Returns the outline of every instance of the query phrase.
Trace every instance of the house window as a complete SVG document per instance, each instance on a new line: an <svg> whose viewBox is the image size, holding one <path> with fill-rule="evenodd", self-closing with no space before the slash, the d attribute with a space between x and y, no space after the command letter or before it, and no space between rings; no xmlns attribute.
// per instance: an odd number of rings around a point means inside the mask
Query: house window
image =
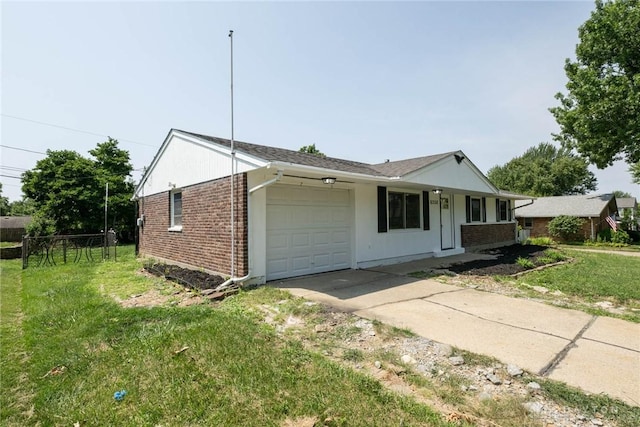
<svg viewBox="0 0 640 427"><path fill-rule="evenodd" d="M468 196L466 196L466 217L467 223L476 222L486 222L486 201L484 197L480 198Z"/></svg>
<svg viewBox="0 0 640 427"><path fill-rule="evenodd" d="M530 218L525 217L524 220L524 227L527 228L532 228L533 226L533 218L528 217Z"/></svg>
<svg viewBox="0 0 640 427"><path fill-rule="evenodd" d="M420 198L419 194L410 193L388 192L389 229L403 229L420 228Z"/></svg>
<svg viewBox="0 0 640 427"><path fill-rule="evenodd" d="M511 202L508 200L504 200L496 199L496 221L512 221L511 206Z"/></svg>
<svg viewBox="0 0 640 427"><path fill-rule="evenodd" d="M171 226L171 230L178 231L182 229L182 191L176 191L171 193L170 194L170 210Z"/></svg>

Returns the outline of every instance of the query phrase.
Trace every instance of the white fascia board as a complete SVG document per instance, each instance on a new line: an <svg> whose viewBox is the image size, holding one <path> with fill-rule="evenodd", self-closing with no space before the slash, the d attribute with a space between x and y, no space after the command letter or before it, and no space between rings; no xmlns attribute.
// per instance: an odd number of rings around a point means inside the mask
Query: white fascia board
<svg viewBox="0 0 640 427"><path fill-rule="evenodd" d="M394 178L357 173L342 171L311 166L288 162L272 161L267 164L267 169L272 168L281 169L287 171L296 171L312 173L322 176L332 176L346 178L356 179L364 181L383 182L394 181L399 178Z"/></svg>

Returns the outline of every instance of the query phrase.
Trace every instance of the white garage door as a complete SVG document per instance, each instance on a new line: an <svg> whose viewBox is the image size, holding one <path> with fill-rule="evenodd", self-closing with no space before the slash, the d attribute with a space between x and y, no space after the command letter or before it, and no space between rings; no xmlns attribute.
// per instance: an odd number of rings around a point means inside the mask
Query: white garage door
<svg viewBox="0 0 640 427"><path fill-rule="evenodd" d="M319 188L295 186L274 185L267 188L267 280L271 280L342 269L351 268L351 223L352 213L349 190L330 188Z"/></svg>

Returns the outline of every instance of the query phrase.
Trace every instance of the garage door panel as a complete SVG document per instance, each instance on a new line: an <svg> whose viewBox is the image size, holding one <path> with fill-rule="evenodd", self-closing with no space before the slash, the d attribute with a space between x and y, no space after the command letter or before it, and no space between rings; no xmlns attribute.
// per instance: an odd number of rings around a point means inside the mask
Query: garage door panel
<svg viewBox="0 0 640 427"><path fill-rule="evenodd" d="M349 191L343 189L296 187L275 185L267 189L267 279L269 280L347 268L351 268L351 226L352 210Z"/></svg>
<svg viewBox="0 0 640 427"><path fill-rule="evenodd" d="M322 271L326 271L326 269L330 269L332 266L332 253L324 253L322 254L314 254L313 258L313 269L317 272Z"/></svg>
<svg viewBox="0 0 640 427"><path fill-rule="evenodd" d="M291 258L291 269L293 273L300 274L308 274L307 271L311 268L312 264L312 260L311 256L297 256Z"/></svg>
<svg viewBox="0 0 640 427"><path fill-rule="evenodd" d="M295 250L303 250L311 247L311 241L310 236L308 232L293 232L291 235L291 247Z"/></svg>
<svg viewBox="0 0 640 427"><path fill-rule="evenodd" d="M276 259L272 259L267 261L267 269L274 278L281 278L286 277L289 270L288 265L288 258L286 257Z"/></svg>

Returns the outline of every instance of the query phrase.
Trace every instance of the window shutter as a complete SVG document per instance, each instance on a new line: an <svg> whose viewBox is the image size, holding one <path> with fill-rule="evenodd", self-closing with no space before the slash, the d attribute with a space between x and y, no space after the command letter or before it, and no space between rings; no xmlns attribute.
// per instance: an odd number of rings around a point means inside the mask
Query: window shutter
<svg viewBox="0 0 640 427"><path fill-rule="evenodd" d="M487 222L486 211L486 198L484 197L482 197L481 202L482 221L483 222Z"/></svg>
<svg viewBox="0 0 640 427"><path fill-rule="evenodd" d="M470 196L466 196L466 222L469 223L471 222L471 198Z"/></svg>
<svg viewBox="0 0 640 427"><path fill-rule="evenodd" d="M430 230L430 221L429 200L429 192L427 191L423 191L423 230Z"/></svg>
<svg viewBox="0 0 640 427"><path fill-rule="evenodd" d="M512 221L513 217L512 219L511 201L512 200L508 200L507 202L508 218L509 221Z"/></svg>
<svg viewBox="0 0 640 427"><path fill-rule="evenodd" d="M387 232L387 191L386 187L378 186L377 189L378 215L378 233Z"/></svg>
<svg viewBox="0 0 640 427"><path fill-rule="evenodd" d="M496 204L496 222L500 222L501 219L500 214L500 199L497 199L495 200Z"/></svg>

